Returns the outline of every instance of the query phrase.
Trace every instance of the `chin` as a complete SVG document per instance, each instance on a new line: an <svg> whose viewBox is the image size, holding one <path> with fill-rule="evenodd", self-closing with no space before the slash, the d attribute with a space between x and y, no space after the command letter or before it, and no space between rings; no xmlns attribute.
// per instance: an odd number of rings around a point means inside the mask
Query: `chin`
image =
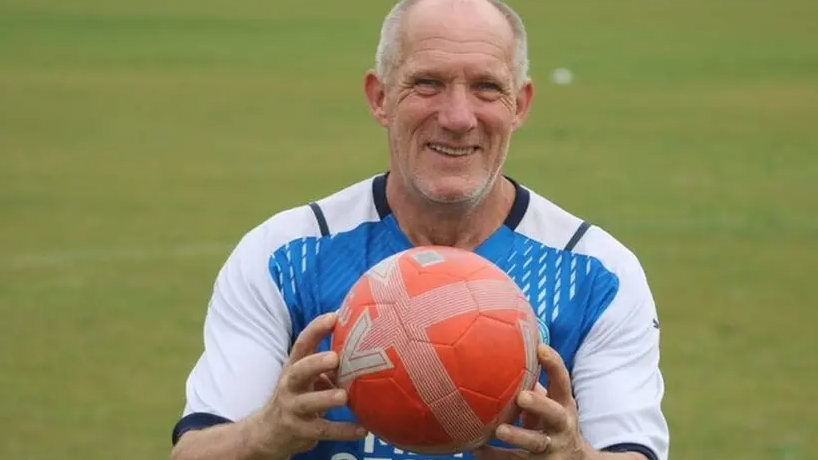
<svg viewBox="0 0 818 460"><path fill-rule="evenodd" d="M460 204L479 201L486 193L489 188L485 181L464 180L460 178L446 178L424 183L416 184L417 188L426 199L433 202L443 204Z"/></svg>

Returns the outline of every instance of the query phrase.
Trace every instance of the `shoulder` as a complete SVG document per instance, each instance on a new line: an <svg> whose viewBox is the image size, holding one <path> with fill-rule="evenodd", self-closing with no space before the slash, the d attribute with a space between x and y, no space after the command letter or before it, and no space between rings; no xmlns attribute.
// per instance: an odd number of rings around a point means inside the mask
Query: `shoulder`
<svg viewBox="0 0 818 460"><path fill-rule="evenodd" d="M547 246L557 249L564 249L585 220L570 212L544 197L529 189L530 197L529 209L518 227L518 232ZM601 226L589 221L591 225L570 252L595 258L606 270L620 278L644 277L641 264L635 253L631 249Z"/></svg>
<svg viewBox="0 0 818 460"><path fill-rule="evenodd" d="M277 250L292 242L306 238L317 238L322 236L321 219L325 220L330 234L348 231L377 217L371 191L373 177L371 177L319 198L313 202L306 202L300 205L279 211L269 217L244 234L235 250L256 254L267 258ZM320 210L317 215L312 203L316 204Z"/></svg>
<svg viewBox="0 0 818 460"><path fill-rule="evenodd" d="M644 338L650 344L655 338L655 331L658 327L658 315L655 300L642 264L635 252L605 229L597 225L592 225L569 253L588 257L598 269L590 279L592 283L593 300L587 312L585 332L595 328L600 336L609 338L631 334ZM563 248L584 220L540 196L532 192L530 209L522 223L520 231L555 248Z"/></svg>
<svg viewBox="0 0 818 460"><path fill-rule="evenodd" d="M307 203L277 212L244 233L232 250L219 271L215 286L217 290L234 290L242 286L244 290L277 290L281 288L282 280L277 278L277 272L293 263L311 255L301 253L307 250L317 252L316 241L322 238L322 231L318 216L313 208ZM328 222L330 234L354 228L376 216L371 191L372 177L351 185L343 189L314 201L319 205L324 218Z"/></svg>
<svg viewBox="0 0 818 460"><path fill-rule="evenodd" d="M590 276L582 278L592 295L587 306L585 331L598 324L598 320L604 316L606 321L627 322L639 315L638 322L651 325L657 316L654 299L645 271L635 252L601 226L592 224L568 254L587 258L586 273ZM531 196L529 208L517 231L565 254L564 249L584 220L534 192L530 192Z"/></svg>

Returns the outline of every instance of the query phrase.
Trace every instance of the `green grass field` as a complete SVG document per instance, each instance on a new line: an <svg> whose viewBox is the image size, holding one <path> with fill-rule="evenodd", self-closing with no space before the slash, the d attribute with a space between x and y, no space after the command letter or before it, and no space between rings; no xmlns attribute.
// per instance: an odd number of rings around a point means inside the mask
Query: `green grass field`
<svg viewBox="0 0 818 460"><path fill-rule="evenodd" d="M142 460L168 457L170 430L182 409L185 377L200 351L202 322L213 279L230 248L244 232L278 210L317 198L387 167L383 133L367 115L360 80L373 58L380 22L391 3L376 0L291 2L217 1L0 0L0 458L7 460ZM818 332L818 267L818 3L812 0L556 1L513 0L529 28L537 99L529 122L514 142L507 172L570 210L608 229L640 255L654 288L663 324L663 364L667 385L666 411L672 428L672 457L676 460L813 460L818 458ZM557 67L569 67L577 77L573 85L555 86L548 76Z"/></svg>

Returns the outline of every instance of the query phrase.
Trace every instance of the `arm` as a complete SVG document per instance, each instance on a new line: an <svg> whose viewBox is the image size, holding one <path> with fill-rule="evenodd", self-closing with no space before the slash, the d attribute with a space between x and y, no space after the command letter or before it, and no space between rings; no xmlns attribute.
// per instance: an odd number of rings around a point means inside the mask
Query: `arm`
<svg viewBox="0 0 818 460"><path fill-rule="evenodd" d="M602 451L597 458L604 459L667 460L669 436L667 423L661 409L664 387L663 378L659 368L659 332L656 308L644 272L636 259L632 258L618 274L619 288L610 304L594 323L577 353L573 370L573 388L578 407L579 427L589 446Z"/></svg>
<svg viewBox="0 0 818 460"><path fill-rule="evenodd" d="M183 417L174 429L172 458L176 460L194 459L203 460L251 460L256 459L279 460L269 454L269 433L261 433L259 419L260 411L271 397L286 359L291 338L288 312L279 292L268 274L267 257L269 250L264 243L264 236L260 228L245 236L230 256L217 276L204 324L204 351L189 375L186 386L186 402Z"/></svg>
<svg viewBox="0 0 818 460"><path fill-rule="evenodd" d="M171 455L172 460L198 459L239 460L287 460L286 457L276 456L274 450L264 444L265 435L260 432L258 420L252 417L235 423L219 425L208 428L188 431L180 439L174 448Z"/></svg>
<svg viewBox="0 0 818 460"><path fill-rule="evenodd" d="M593 450L586 458L597 460L648 460L646 456L642 454L633 452L623 452L619 453L605 452L601 452Z"/></svg>

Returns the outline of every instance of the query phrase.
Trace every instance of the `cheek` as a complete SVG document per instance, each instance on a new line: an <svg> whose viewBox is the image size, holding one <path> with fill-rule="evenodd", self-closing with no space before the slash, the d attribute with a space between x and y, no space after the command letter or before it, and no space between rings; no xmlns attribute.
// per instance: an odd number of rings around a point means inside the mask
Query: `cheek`
<svg viewBox="0 0 818 460"><path fill-rule="evenodd" d="M478 115L480 120L492 137L501 138L509 136L513 130L515 119L515 114L513 100L511 104L505 101L498 101L482 108Z"/></svg>
<svg viewBox="0 0 818 460"><path fill-rule="evenodd" d="M396 113L401 122L405 126L418 126L424 124L427 120L431 118L435 111L433 99L411 96L401 101L397 108Z"/></svg>

